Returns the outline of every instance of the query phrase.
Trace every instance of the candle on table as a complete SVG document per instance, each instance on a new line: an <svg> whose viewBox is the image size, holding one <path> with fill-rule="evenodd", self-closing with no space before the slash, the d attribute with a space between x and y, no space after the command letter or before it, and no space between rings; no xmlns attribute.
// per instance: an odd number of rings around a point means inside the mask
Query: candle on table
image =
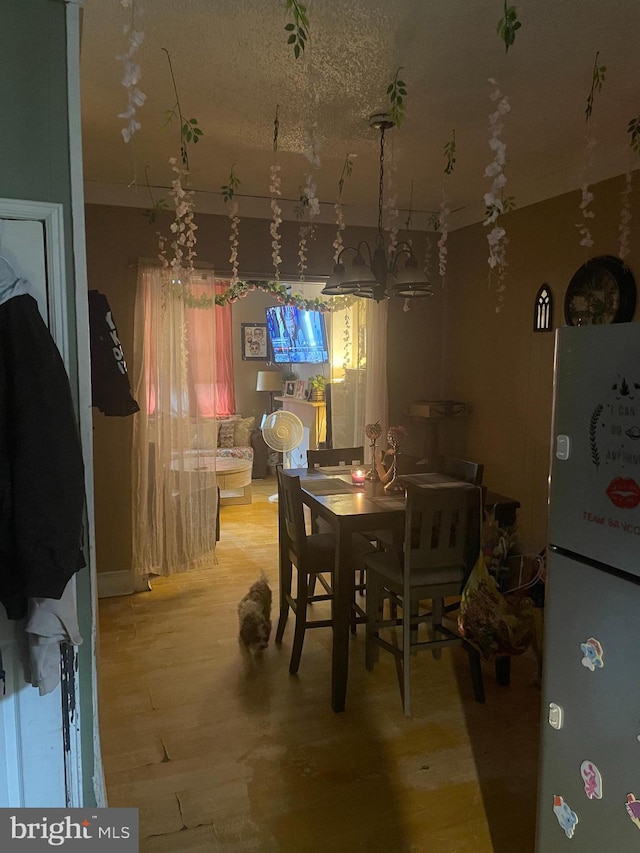
<svg viewBox="0 0 640 853"><path fill-rule="evenodd" d="M352 483L356 485L364 485L366 473L363 469L357 469L352 472L351 476L352 478Z"/></svg>

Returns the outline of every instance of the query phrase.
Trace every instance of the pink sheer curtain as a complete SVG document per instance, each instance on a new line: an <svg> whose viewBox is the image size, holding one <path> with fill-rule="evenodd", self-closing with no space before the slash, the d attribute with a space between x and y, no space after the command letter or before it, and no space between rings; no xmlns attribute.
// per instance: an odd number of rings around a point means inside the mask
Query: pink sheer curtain
<svg viewBox="0 0 640 853"><path fill-rule="evenodd" d="M134 417L132 449L132 520L133 534L132 563L136 589L146 589L151 575L167 575L201 565L214 564L217 499L215 468L215 404L216 370L215 357L216 311L211 302L215 290L213 273L196 271L185 275L187 289L193 296L208 295L208 307L190 309L182 291L169 281L162 269L141 267L138 276L135 317L133 378L137 396L147 402Z"/></svg>
<svg viewBox="0 0 640 853"><path fill-rule="evenodd" d="M234 382L232 335L232 313L231 304L216 307L216 331L215 350L216 370L217 416L236 414L236 407ZM217 294L222 293L228 288L230 282L223 280L216 280L215 289Z"/></svg>
<svg viewBox="0 0 640 853"><path fill-rule="evenodd" d="M209 418L235 414L235 400L233 367L231 306L215 306L215 340L211 337L209 319L201 309L189 308L185 309L185 321L187 338L190 414L195 417ZM191 283L191 294L197 298L203 296L211 299L215 293L225 292L229 282L217 280L212 283ZM211 381L211 364L215 364L215 385Z"/></svg>

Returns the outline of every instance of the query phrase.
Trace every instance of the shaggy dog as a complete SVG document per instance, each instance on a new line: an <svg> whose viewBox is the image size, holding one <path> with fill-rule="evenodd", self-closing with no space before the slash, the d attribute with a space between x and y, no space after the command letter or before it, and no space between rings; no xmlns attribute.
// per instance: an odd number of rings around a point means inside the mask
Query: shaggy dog
<svg viewBox="0 0 640 853"><path fill-rule="evenodd" d="M272 626L270 620L272 600L272 593L266 577L263 571L259 580L252 585L249 591L238 604L239 626L239 640L242 647L251 652L263 651L268 645Z"/></svg>

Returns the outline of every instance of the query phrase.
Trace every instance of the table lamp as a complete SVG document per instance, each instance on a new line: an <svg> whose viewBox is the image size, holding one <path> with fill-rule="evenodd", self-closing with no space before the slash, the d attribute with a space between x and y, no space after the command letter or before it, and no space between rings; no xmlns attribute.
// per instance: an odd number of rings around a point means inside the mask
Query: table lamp
<svg viewBox="0 0 640 853"><path fill-rule="evenodd" d="M269 413L273 411L274 407L273 402L273 396L274 392L282 392L282 376L280 372L274 371L257 371L256 391L265 391L269 392L270 398L270 404Z"/></svg>

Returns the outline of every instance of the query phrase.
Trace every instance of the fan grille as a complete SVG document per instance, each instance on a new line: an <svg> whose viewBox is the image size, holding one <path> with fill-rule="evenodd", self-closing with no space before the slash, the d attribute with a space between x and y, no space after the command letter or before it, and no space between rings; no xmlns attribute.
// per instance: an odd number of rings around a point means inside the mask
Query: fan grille
<svg viewBox="0 0 640 853"><path fill-rule="evenodd" d="M266 444L272 449L278 452L284 452L293 450L302 442L304 431L303 423L294 413L281 410L267 416L262 427L262 433Z"/></svg>

